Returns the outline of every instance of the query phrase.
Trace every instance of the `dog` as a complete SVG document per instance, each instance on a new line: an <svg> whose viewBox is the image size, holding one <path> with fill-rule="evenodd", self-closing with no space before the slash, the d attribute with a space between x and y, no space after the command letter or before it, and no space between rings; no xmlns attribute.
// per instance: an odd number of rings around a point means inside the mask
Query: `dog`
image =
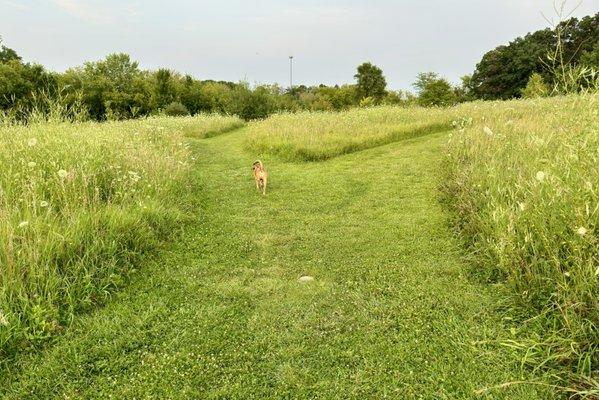
<svg viewBox="0 0 599 400"><path fill-rule="evenodd" d="M254 177L255 178L256 188L265 196L267 184L268 174L261 160L256 160L253 164L252 168Z"/></svg>

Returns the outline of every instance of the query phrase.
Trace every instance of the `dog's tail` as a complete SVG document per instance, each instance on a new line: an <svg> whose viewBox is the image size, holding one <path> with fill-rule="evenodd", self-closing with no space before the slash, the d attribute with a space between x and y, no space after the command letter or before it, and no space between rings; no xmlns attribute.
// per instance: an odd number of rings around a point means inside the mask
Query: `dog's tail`
<svg viewBox="0 0 599 400"><path fill-rule="evenodd" d="M260 169L264 170L264 168L263 164L261 160L257 160L252 164L254 165L258 164L260 168Z"/></svg>

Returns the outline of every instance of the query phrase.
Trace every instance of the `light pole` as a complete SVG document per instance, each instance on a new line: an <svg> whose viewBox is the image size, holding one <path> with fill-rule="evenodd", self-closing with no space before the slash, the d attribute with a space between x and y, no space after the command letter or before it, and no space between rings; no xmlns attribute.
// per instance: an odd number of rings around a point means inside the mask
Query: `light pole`
<svg viewBox="0 0 599 400"><path fill-rule="evenodd" d="M293 89L293 56L289 56L290 64L290 89Z"/></svg>

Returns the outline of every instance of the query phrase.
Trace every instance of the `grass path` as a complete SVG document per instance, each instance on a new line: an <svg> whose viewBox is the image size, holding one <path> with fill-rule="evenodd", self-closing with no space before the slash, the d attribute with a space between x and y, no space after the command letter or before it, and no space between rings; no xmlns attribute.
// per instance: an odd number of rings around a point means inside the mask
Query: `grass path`
<svg viewBox="0 0 599 400"><path fill-rule="evenodd" d="M81 318L70 331L42 353L24 360L0 381L0 393L9 398L118 398L219 398L226 399L305 398L477 399L474 390L522 379L515 356L504 347L492 344L508 335L501 326L492 289L467 280L459 248L446 227L446 217L436 198L438 162L446 134L436 134L387 145L319 163L296 164L265 160L272 176L268 195L262 198L255 190L250 173L253 156L242 151L242 130L193 143L198 157L197 184L201 205L197 211L198 223L187 229L183 238L146 267L109 305ZM518 385L486 393L487 398L525 399L552 398L539 387ZM302 284L296 280L304 273L315 277L315 281Z"/></svg>

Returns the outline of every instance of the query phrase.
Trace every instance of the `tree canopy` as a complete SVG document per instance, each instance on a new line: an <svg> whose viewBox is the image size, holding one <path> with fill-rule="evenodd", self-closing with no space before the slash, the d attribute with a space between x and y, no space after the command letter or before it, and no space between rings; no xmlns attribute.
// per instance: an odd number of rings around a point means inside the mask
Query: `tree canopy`
<svg viewBox="0 0 599 400"><path fill-rule="evenodd" d="M357 81L357 88L359 99L370 97L378 101L386 95L386 80L381 69L369 62L366 62L357 67L357 72L354 76Z"/></svg>

